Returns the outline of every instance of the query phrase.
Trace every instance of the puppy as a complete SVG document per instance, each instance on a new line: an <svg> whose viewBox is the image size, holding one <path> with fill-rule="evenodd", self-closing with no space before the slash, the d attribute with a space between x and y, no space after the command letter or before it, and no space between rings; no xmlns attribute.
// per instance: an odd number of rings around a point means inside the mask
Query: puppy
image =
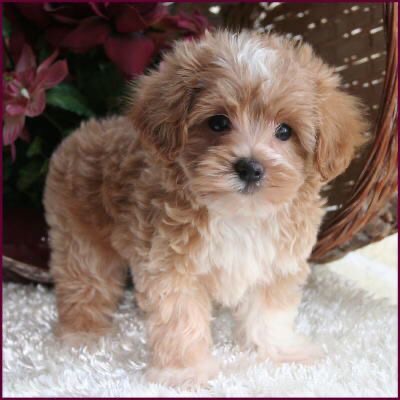
<svg viewBox="0 0 400 400"><path fill-rule="evenodd" d="M152 380L170 385L193 385L207 382L217 371L217 364L211 354L212 340L210 330L213 301L232 308L237 321L239 336L244 344L255 348L263 360L310 362L320 355L320 350L293 331L293 323L301 296L301 288L310 272L307 260L314 245L323 213L324 202L319 193L322 185L344 171L351 161L355 148L363 142L363 132L367 129L359 101L339 89L340 78L315 55L309 45L290 41L279 36L219 31L207 34L201 40L177 43L173 51L166 55L161 68L139 78L128 113L124 116L86 122L62 143L52 157L44 197L51 247L51 270L54 278L59 318L57 333L63 337L104 334L110 326L113 313L122 294L127 266L131 268L138 305L147 313L148 342L152 353L147 376Z"/></svg>

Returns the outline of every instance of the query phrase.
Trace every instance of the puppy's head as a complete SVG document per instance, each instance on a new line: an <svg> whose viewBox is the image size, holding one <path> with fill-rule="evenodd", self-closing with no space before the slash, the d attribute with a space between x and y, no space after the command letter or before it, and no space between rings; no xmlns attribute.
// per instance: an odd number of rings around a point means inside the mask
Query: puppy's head
<svg viewBox="0 0 400 400"><path fill-rule="evenodd" d="M323 181L329 181L344 171L350 163L355 149L362 141L362 134L366 129L358 101L339 89L339 79L328 66L315 56L309 45L297 44L277 36L249 33L233 34L226 32L207 33L200 41L178 43L174 51L167 55L160 69L142 77L138 84L130 114L144 144L158 157L168 163L179 163L188 178L189 187L202 203L219 212L258 215L270 212L294 199L306 181L317 176Z"/></svg>

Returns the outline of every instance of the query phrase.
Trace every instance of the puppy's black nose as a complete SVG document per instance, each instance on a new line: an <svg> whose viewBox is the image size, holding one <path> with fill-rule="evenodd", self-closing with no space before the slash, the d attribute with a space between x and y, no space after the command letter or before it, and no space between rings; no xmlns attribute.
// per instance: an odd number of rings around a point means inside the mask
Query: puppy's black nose
<svg viewBox="0 0 400 400"><path fill-rule="evenodd" d="M234 164L234 168L241 180L247 183L254 183L259 181L263 178L264 174L264 169L262 165L258 161L251 159L245 158L241 158Z"/></svg>

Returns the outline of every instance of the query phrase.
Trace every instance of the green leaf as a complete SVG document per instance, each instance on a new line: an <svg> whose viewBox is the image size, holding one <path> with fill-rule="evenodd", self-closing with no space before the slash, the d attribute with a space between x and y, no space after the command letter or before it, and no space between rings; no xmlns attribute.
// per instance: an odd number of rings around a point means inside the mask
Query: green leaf
<svg viewBox="0 0 400 400"><path fill-rule="evenodd" d="M11 28L11 24L9 20L4 16L3 15L3 19L2 24L3 22L2 29L2 33L4 38L9 38L11 34L12 29Z"/></svg>
<svg viewBox="0 0 400 400"><path fill-rule="evenodd" d="M27 190L31 186L41 177L42 173L41 169L43 164L42 160L34 159L27 164L20 170L19 175L17 182L17 187L19 191L23 192Z"/></svg>
<svg viewBox="0 0 400 400"><path fill-rule="evenodd" d="M40 170L40 174L43 175L47 175L49 164L49 159L45 159L47 160L44 160L43 164Z"/></svg>
<svg viewBox="0 0 400 400"><path fill-rule="evenodd" d="M90 117L94 115L93 111L89 107L86 100L78 90L72 85L67 83L63 83L49 90L46 95L47 104L72 112L78 115L86 117Z"/></svg>
<svg viewBox="0 0 400 400"><path fill-rule="evenodd" d="M40 136L36 136L30 145L27 151L27 157L32 158L33 156L42 154L42 146L43 142L41 137Z"/></svg>
<svg viewBox="0 0 400 400"><path fill-rule="evenodd" d="M102 116L119 111L125 83L123 76L114 65L107 61L97 60L97 62L86 63L80 62L77 66L77 85L82 93L86 96L90 103L92 108L98 116Z"/></svg>

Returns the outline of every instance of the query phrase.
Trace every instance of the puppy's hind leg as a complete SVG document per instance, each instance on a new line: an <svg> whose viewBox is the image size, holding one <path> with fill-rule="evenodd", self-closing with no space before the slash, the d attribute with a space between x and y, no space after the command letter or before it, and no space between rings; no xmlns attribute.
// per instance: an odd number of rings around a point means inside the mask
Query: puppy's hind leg
<svg viewBox="0 0 400 400"><path fill-rule="evenodd" d="M52 249L51 260L51 270L54 280L59 321L56 330L56 334L69 343L74 344L86 343L88 339L107 333L111 326L112 316L121 297L125 280L125 270L123 261L108 244L100 243L81 235L74 236L71 232L54 227L50 232L50 237Z"/></svg>

